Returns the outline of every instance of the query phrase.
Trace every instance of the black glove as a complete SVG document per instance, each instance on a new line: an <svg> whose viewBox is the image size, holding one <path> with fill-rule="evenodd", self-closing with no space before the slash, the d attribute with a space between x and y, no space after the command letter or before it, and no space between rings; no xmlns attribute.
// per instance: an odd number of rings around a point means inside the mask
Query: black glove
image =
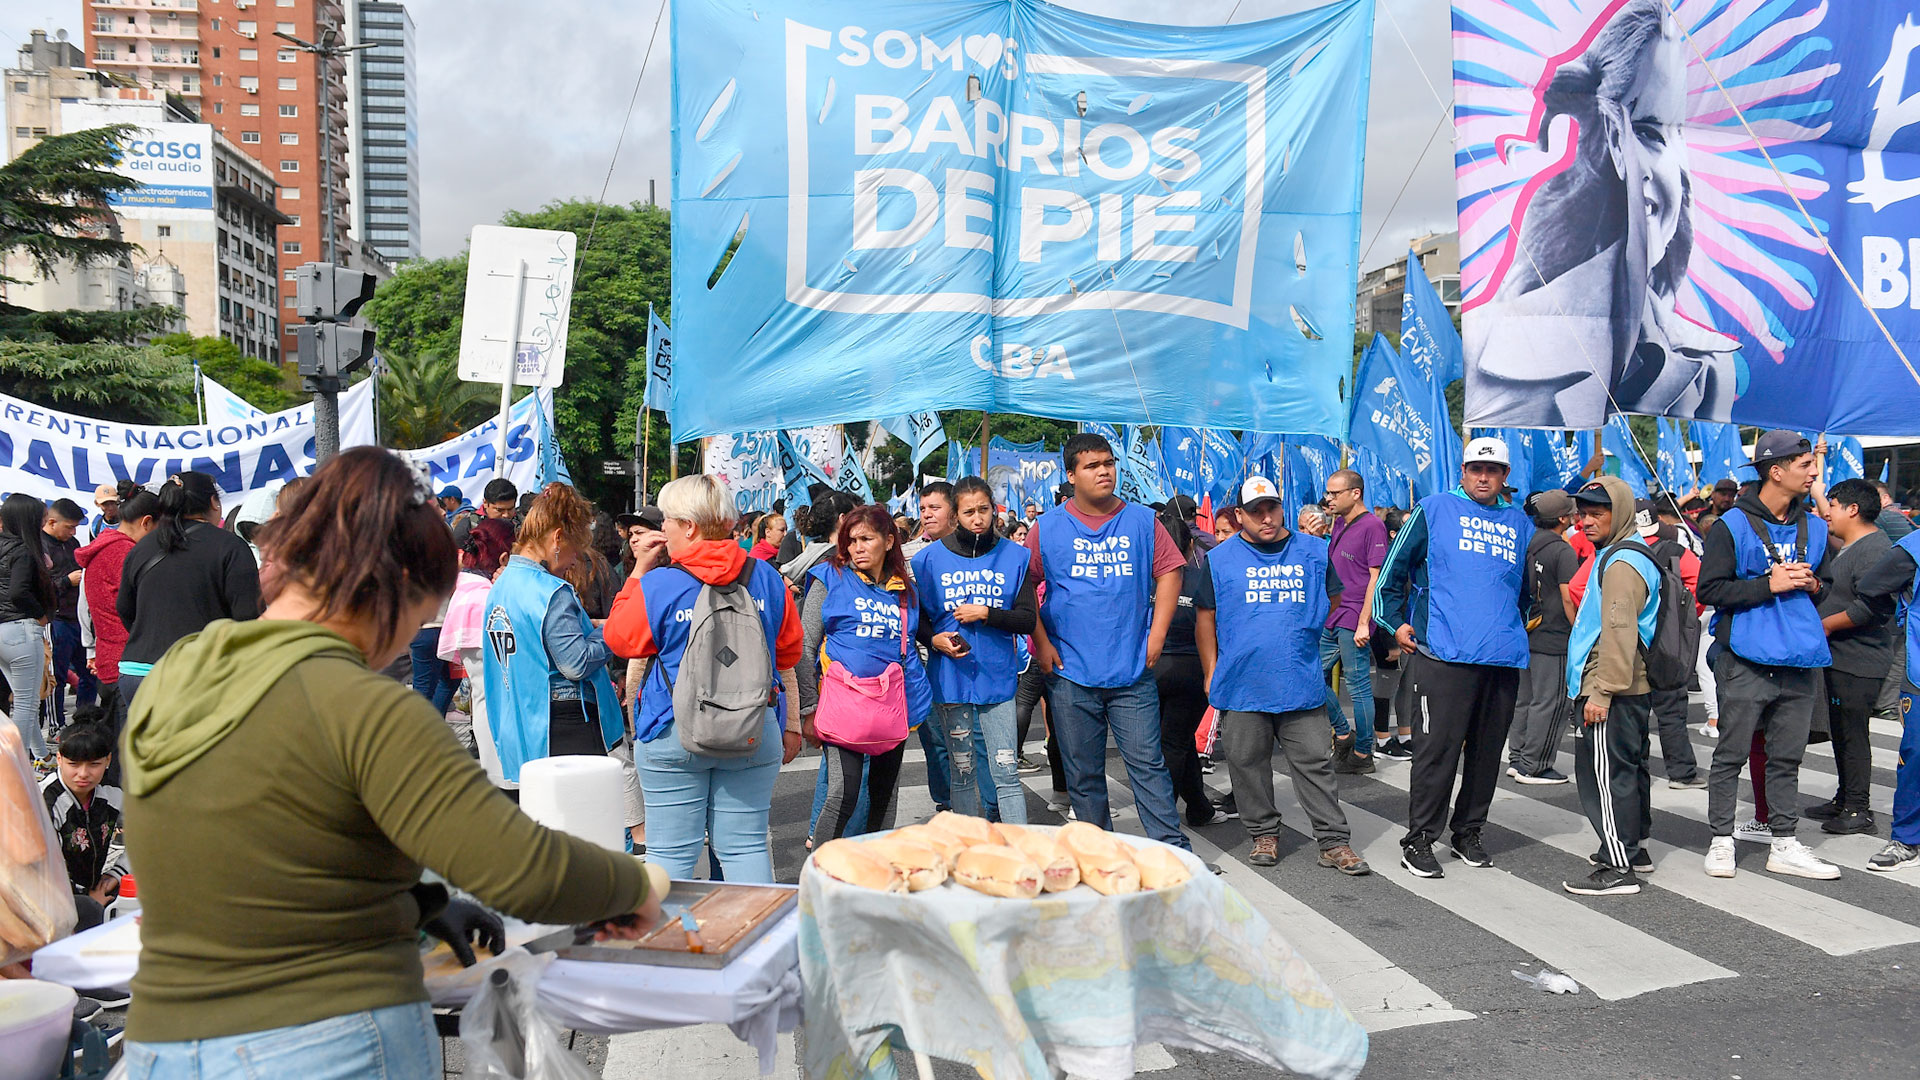
<svg viewBox="0 0 1920 1080"><path fill-rule="evenodd" d="M449 901L445 910L422 926L424 932L447 943L463 966L472 966L478 961L472 945L477 943L496 956L505 950L504 927L501 918L473 901L456 898Z"/></svg>

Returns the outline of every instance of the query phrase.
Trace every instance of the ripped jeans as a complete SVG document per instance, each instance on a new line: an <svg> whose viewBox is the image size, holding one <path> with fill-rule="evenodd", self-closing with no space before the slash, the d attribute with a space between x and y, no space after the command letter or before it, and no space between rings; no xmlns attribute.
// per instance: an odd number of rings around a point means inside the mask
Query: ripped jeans
<svg viewBox="0 0 1920 1080"><path fill-rule="evenodd" d="M1019 824L1027 824L1025 793L1018 775L1017 711L1013 700L984 705L935 703L937 728L947 747L954 812L972 816L982 816L981 781L989 781L998 804L999 820ZM976 763L983 755L987 766L983 776Z"/></svg>

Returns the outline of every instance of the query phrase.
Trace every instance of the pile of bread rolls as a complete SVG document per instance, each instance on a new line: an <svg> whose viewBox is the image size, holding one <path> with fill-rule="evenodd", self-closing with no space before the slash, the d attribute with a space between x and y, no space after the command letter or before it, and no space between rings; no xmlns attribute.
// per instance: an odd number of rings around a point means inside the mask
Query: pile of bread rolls
<svg viewBox="0 0 1920 1080"><path fill-rule="evenodd" d="M1192 876L1182 860L1161 844L1129 845L1090 823L1072 822L1053 832L942 811L925 824L906 827L869 839L836 839L821 846L812 857L813 868L841 882L888 892L920 892L950 881L990 896L1031 899L1041 894L1062 892L1084 885L1105 896L1168 888L1186 882Z"/></svg>
<svg viewBox="0 0 1920 1080"><path fill-rule="evenodd" d="M45 806L30 779L32 775L18 735L12 724L0 724L0 964L22 959L72 929L70 920L63 925L54 905L65 904L68 921L72 912L65 865L48 825Z"/></svg>

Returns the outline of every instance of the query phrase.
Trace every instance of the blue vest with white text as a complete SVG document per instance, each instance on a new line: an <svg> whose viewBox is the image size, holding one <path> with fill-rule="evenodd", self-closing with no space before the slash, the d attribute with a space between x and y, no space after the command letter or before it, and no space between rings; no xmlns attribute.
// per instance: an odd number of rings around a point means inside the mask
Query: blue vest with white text
<svg viewBox="0 0 1920 1080"><path fill-rule="evenodd" d="M1523 512L1508 502L1488 507L1455 492L1444 492L1422 499L1420 506L1427 525L1427 629L1424 647L1442 661L1522 668L1528 666L1530 655L1519 599L1525 575L1525 555L1535 528Z"/></svg>
<svg viewBox="0 0 1920 1080"><path fill-rule="evenodd" d="M1214 591L1218 655L1209 695L1210 704L1221 710L1276 713L1323 707L1326 699L1319 654L1320 633L1330 607L1325 584L1328 544L1322 539L1294 532L1276 554L1263 553L1239 535L1220 543L1206 555Z"/></svg>
<svg viewBox="0 0 1920 1080"><path fill-rule="evenodd" d="M1905 536L1895 544L1906 551L1916 565L1915 579L1911 586L1913 596L1906 602L1904 613L1908 666L1905 680L1908 685L1920 685L1920 531L1914 531Z"/></svg>
<svg viewBox="0 0 1920 1080"><path fill-rule="evenodd" d="M1001 538L983 557L967 558L953 552L942 542L934 542L914 555L912 566L921 613L936 633L957 632L972 648L958 660L930 648L928 666L935 702L986 705L1011 700L1016 694L1020 665L1017 634L990 628L983 622L962 625L950 614L958 605L970 603L1003 610L1011 609L1019 594L1030 563L1030 551Z"/></svg>
<svg viewBox="0 0 1920 1080"><path fill-rule="evenodd" d="M1153 614L1154 579L1152 571L1158 523L1152 511L1143 505L1127 503L1099 529L1090 529L1065 507L1034 522L1047 592L1039 611L1048 637L1061 659L1060 676L1086 687L1113 688L1133 685L1146 671L1146 644Z"/></svg>
<svg viewBox="0 0 1920 1080"><path fill-rule="evenodd" d="M870 678L880 675L890 663L900 663L904 671L909 727L917 727L931 712L932 691L914 639L919 620L919 606L911 600L905 605L906 625L902 627L901 595L872 584L854 570L837 568L825 561L808 573L826 590L822 610L822 662L842 665L855 677ZM903 659L901 644L903 632L907 643Z"/></svg>
<svg viewBox="0 0 1920 1080"><path fill-rule="evenodd" d="M1802 589L1775 595L1758 606L1716 614L1716 632L1722 620L1732 618L1732 634L1726 644L1737 656L1757 664L1803 668L1823 668L1831 663L1830 651L1815 599ZM1742 580L1767 577L1773 560L1745 513L1737 507L1720 518L1734 541L1735 576ZM1797 551L1798 525L1764 523L1776 550L1784 561L1802 561L1817 569L1823 560L1829 543L1826 522L1809 511L1806 515L1808 551Z"/></svg>
<svg viewBox="0 0 1920 1080"><path fill-rule="evenodd" d="M522 764L548 756L552 668L544 645L543 624L552 597L561 590L572 590L568 583L540 567L515 558L501 571L487 594L484 624L483 673L488 715L504 778L517 784ZM592 693L605 746L616 746L624 736L624 724L617 698L604 666L579 685L583 702ZM593 627L582 610L580 617L583 633L593 634Z"/></svg>
<svg viewBox="0 0 1920 1080"><path fill-rule="evenodd" d="M639 581L650 630L658 652L634 705L635 741L651 742L673 731L673 686L690 633L694 609L704 583L678 565L651 569ZM787 592L784 579L771 564L751 559L754 567L746 586L761 614L770 656L777 655L777 639L785 616ZM776 716L784 728L785 702L783 691L777 699ZM774 690L782 690L776 670Z"/></svg>

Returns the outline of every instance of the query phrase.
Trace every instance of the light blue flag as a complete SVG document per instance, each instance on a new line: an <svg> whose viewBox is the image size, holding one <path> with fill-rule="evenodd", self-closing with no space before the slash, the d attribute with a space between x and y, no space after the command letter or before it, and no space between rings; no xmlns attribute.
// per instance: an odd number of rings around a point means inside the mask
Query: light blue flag
<svg viewBox="0 0 1920 1080"><path fill-rule="evenodd" d="M1353 447L1349 466L1362 475L1366 505L1410 508L1412 504L1411 483L1406 475L1382 464L1376 456L1365 450Z"/></svg>
<svg viewBox="0 0 1920 1080"><path fill-rule="evenodd" d="M1542 435L1557 435L1557 433L1515 428L1484 428L1472 430L1475 437L1487 436L1500 439L1508 449L1510 468L1507 484L1515 501L1522 502L1535 491L1535 457L1536 437Z"/></svg>
<svg viewBox="0 0 1920 1080"><path fill-rule="evenodd" d="M1700 481L1710 484L1728 477L1742 483L1754 479L1757 475L1751 466L1750 459L1741 439L1739 428L1735 424L1694 421L1690 424L1690 431L1702 452Z"/></svg>
<svg viewBox="0 0 1920 1080"><path fill-rule="evenodd" d="M852 495L863 505L875 502L867 476L849 440L842 438L843 454L840 466L833 480L836 490Z"/></svg>
<svg viewBox="0 0 1920 1080"><path fill-rule="evenodd" d="M966 448L964 444L957 440L952 440L947 443L947 472L946 479L949 484L956 483L962 478L971 473L972 452Z"/></svg>
<svg viewBox="0 0 1920 1080"><path fill-rule="evenodd" d="M1883 459L1882 466L1878 479L1880 484L1890 485L1891 481L1890 471L1891 465L1891 454L1887 458Z"/></svg>
<svg viewBox="0 0 1920 1080"><path fill-rule="evenodd" d="M1305 505L1319 503L1324 496L1325 486L1332 473L1339 468L1340 454L1339 443L1322 436L1288 436L1283 443L1284 465L1282 483L1283 501L1287 508L1289 527L1296 520L1299 510Z"/></svg>
<svg viewBox="0 0 1920 1080"><path fill-rule="evenodd" d="M1656 459L1656 476L1662 488L1669 493L1682 494L1690 492L1699 486L1697 475L1688 454L1687 442L1676 421L1666 417L1657 418L1658 436Z"/></svg>
<svg viewBox="0 0 1920 1080"><path fill-rule="evenodd" d="M649 303L647 345L647 371L644 404L647 409L671 410L672 388L672 350L669 328L654 312L653 307Z"/></svg>
<svg viewBox="0 0 1920 1080"><path fill-rule="evenodd" d="M1464 377L1464 349L1458 332L1453 327L1450 314L1415 255L1409 251L1403 302L1400 350L1411 368L1432 388L1443 393L1448 384Z"/></svg>
<svg viewBox="0 0 1920 1080"><path fill-rule="evenodd" d="M1203 479L1203 474L1208 473L1203 435L1200 429L1185 427L1163 427L1160 436L1161 457L1169 484L1175 492L1188 494L1198 501L1208 488L1208 479Z"/></svg>
<svg viewBox="0 0 1920 1080"><path fill-rule="evenodd" d="M1145 505L1164 502L1168 499L1152 448L1145 436L1144 429L1141 425L1129 425L1126 430L1124 450L1121 456L1116 494L1124 500Z"/></svg>
<svg viewBox="0 0 1920 1080"><path fill-rule="evenodd" d="M673 316L688 341L673 395L673 430L682 438L744 428L779 428L956 407L1080 419L1339 434L1345 418L1340 390L1349 362L1374 0L1345 0L1246 25L1157 27L1024 0L938 0L885 6L866 0L682 0L673 15Z"/></svg>
<svg viewBox="0 0 1920 1080"><path fill-rule="evenodd" d="M1281 435L1243 430L1240 437L1240 444L1244 463L1242 480L1257 475L1279 482L1284 440Z"/></svg>
<svg viewBox="0 0 1920 1080"><path fill-rule="evenodd" d="M1859 439L1851 437L1838 437L1828 436L1829 449L1826 459L1825 485L1829 487L1844 480L1864 477L1864 450Z"/></svg>
<svg viewBox="0 0 1920 1080"><path fill-rule="evenodd" d="M1382 466L1415 478L1418 498L1452 487L1452 477L1442 471L1437 447L1443 437L1433 418L1433 398L1426 385L1381 334L1376 334L1364 353L1355 376L1348 436L1350 445L1369 453Z"/></svg>
<svg viewBox="0 0 1920 1080"><path fill-rule="evenodd" d="M1532 487L1535 492L1553 489L1568 489L1569 485L1574 485L1591 456L1592 432L1579 432L1571 442L1561 430L1534 430L1531 440L1534 450Z"/></svg>
<svg viewBox="0 0 1920 1080"><path fill-rule="evenodd" d="M1060 453L1046 449L1044 439L1017 445L996 435L992 441L991 472L987 479L998 504L1019 511L1029 502L1042 509L1052 505L1052 492L1065 475Z"/></svg>
<svg viewBox="0 0 1920 1080"><path fill-rule="evenodd" d="M1201 472L1207 494L1211 495L1215 506L1227 506L1237 501L1246 461L1239 445L1228 432L1215 428L1201 429L1203 449Z"/></svg>
<svg viewBox="0 0 1920 1080"><path fill-rule="evenodd" d="M535 396L539 398L535 411L537 416L536 437L539 450L539 466L536 476L536 487L542 489L549 483L557 482L571 485L572 481L569 471L561 454L553 424L553 402L551 389L535 390Z"/></svg>
<svg viewBox="0 0 1920 1080"><path fill-rule="evenodd" d="M881 427L889 433L908 445L910 450L913 468L917 471L920 464L924 459L946 442L947 437L938 414L933 411L907 414L881 421Z"/></svg>
<svg viewBox="0 0 1920 1080"><path fill-rule="evenodd" d="M916 485L903 492L896 493L887 503L890 512L896 515L903 515L909 518L917 520L919 516L919 490Z"/></svg>
<svg viewBox="0 0 1920 1080"><path fill-rule="evenodd" d="M1607 472L1625 480L1638 498L1647 497L1649 482L1654 479L1653 473L1643 458L1629 428L1626 414L1614 414L1602 430L1602 444L1609 456L1606 465Z"/></svg>
<svg viewBox="0 0 1920 1080"><path fill-rule="evenodd" d="M789 433L781 431L778 437L779 460L789 511L798 506L811 506L810 487L815 484L831 482L805 452L795 446Z"/></svg>

